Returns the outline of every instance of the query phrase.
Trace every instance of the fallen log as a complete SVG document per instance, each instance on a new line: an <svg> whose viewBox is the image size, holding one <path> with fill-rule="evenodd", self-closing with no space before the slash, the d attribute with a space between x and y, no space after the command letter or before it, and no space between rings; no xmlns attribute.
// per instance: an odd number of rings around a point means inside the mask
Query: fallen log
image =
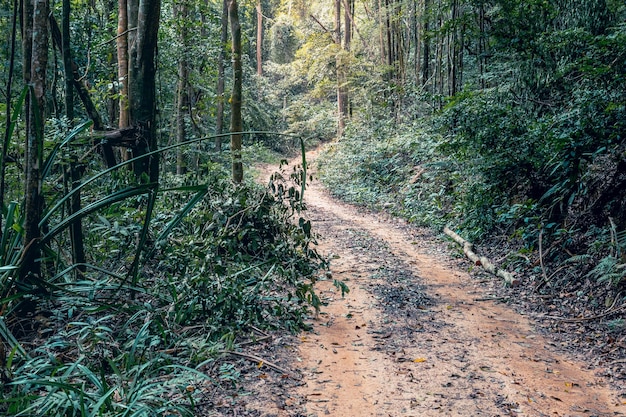
<svg viewBox="0 0 626 417"><path fill-rule="evenodd" d="M464 254L475 264L484 268L488 272L503 279L508 286L516 286L520 284L519 279L515 277L509 272L505 270L497 268L489 259L483 256L481 257L476 254L473 250L473 244L464 239L446 226L443 231L457 243L462 246Z"/></svg>

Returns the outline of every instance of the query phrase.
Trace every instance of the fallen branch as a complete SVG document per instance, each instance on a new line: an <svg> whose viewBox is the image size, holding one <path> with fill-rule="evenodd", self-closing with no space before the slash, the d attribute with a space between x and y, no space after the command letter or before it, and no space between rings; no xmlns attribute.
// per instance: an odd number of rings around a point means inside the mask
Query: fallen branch
<svg viewBox="0 0 626 417"><path fill-rule="evenodd" d="M234 356L238 356L249 360L261 365L265 365L279 372L296 380L300 380L302 378L292 376L293 373L275 364L255 355L238 352L236 351L227 350L223 351L220 351L220 353L225 354L229 354Z"/></svg>
<svg viewBox="0 0 626 417"><path fill-rule="evenodd" d="M446 226L444 229L444 233L453 239L457 243L463 247L464 254L475 264L483 267L488 272L503 279L508 286L517 286L521 282L509 272L498 268L486 257L479 257L473 250L473 244L467 241Z"/></svg>

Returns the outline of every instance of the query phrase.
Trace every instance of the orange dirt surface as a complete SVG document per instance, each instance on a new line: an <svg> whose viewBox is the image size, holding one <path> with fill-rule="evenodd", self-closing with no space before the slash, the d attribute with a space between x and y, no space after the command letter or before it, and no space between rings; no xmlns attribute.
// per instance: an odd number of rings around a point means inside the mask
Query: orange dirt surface
<svg viewBox="0 0 626 417"><path fill-rule="evenodd" d="M556 344L535 330L531 320L487 295L481 282L451 260L449 246L425 232L383 214L373 214L335 200L316 181L306 189L307 213L319 238L319 250L330 257L332 278L318 284L318 293L327 304L311 323L313 330L299 335L289 367L300 372L302 379L297 386L290 387L279 407L261 415L274 416L496 416L624 416L626 407L604 378L597 376L588 365L560 352ZM345 281L351 291L342 298L340 289L332 285L333 280Z"/></svg>

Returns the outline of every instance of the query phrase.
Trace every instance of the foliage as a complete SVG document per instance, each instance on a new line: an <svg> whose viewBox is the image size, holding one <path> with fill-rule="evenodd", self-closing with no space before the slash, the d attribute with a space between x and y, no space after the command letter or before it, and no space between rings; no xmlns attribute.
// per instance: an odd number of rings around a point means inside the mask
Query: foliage
<svg viewBox="0 0 626 417"><path fill-rule="evenodd" d="M441 225L445 223L453 200L448 195L448 184L444 179L450 175L450 161L438 158L435 152L439 138L436 133L423 126L414 126L401 133L394 126L376 125L368 125L362 123L358 130L351 126L342 140L327 147L322 155L319 162L320 178L332 191L335 195L352 202L380 210L385 209L404 216L421 225Z"/></svg>
<svg viewBox="0 0 626 417"><path fill-rule="evenodd" d="M34 322L14 314L0 324L0 335L10 349L6 370L9 376L0 386L5 394L0 410L15 415L150 415L162 413L194 414L194 387L208 378L195 368L210 360L225 340L233 341L254 327L296 330L302 327L309 307L319 308L321 303L313 288L317 273L326 263L316 251L310 223L302 217L301 187L306 171L292 170L297 183L290 186L280 174L274 174L271 189L252 184L232 185L223 164L206 166L205 184L197 185L195 175L166 177L154 203L153 219L146 211L151 200L140 193L121 199L113 199L117 189L125 189L123 174L116 177L119 184L108 184L113 193L108 197L96 197L99 209L80 215L94 219L86 233L89 247L90 268L76 279L73 265L65 268L46 280L44 287L52 292L39 302L45 313ZM20 327L27 337L42 334L38 349L26 351L12 335ZM11 279L3 281L3 305L13 305L24 296L11 290ZM181 334L180 328L203 328L201 333ZM20 255L9 244L2 242L12 256ZM136 246L143 240L149 245L139 252ZM146 222L149 226L148 238L142 239ZM13 267L5 266L2 273L12 273ZM202 353L195 350L199 343L206 347ZM5 231L3 238L12 239L12 233ZM96 182L103 174L96 174L91 181ZM138 274L132 276L136 264ZM182 352L174 356L169 351Z"/></svg>

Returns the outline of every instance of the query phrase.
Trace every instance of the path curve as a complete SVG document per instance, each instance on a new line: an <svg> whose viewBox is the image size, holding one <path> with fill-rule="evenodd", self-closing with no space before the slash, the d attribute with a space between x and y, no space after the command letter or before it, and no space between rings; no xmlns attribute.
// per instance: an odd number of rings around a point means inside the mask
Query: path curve
<svg viewBox="0 0 626 417"><path fill-rule="evenodd" d="M279 412L279 416L526 416L607 416L624 415L624 407L611 390L606 380L597 376L585 363L578 362L558 351L558 347L534 330L531 322L507 306L485 298L485 290L477 280L451 262L448 249L424 232L407 226L405 222L379 214L372 214L332 199L316 180L306 190L307 213L319 238L320 250L331 257L332 278L319 284L318 291L328 304L312 323L313 332L302 334L292 368L300 370L304 381ZM332 285L332 279L343 280L351 289L342 299L340 290Z"/></svg>

